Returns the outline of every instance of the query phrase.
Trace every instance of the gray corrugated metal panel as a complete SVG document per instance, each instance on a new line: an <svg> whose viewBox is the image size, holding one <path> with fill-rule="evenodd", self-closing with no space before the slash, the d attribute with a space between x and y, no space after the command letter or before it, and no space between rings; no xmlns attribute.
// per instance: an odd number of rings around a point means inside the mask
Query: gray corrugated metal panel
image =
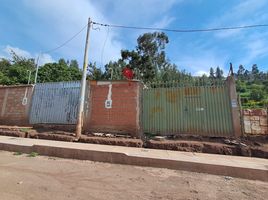
<svg viewBox="0 0 268 200"><path fill-rule="evenodd" d="M55 82L43 83L39 83L34 86L38 89L40 88L41 89L45 89L45 88L49 89L53 89L68 88L75 88L79 87L80 89L81 85L81 82L79 81L72 81L68 82Z"/></svg>
<svg viewBox="0 0 268 200"><path fill-rule="evenodd" d="M80 92L81 84L80 82L60 82L56 83L41 83L36 85L34 91L32 104L30 118L30 124L37 124L41 123L46 124L75 124L77 119L77 112L79 101L79 96Z"/></svg>

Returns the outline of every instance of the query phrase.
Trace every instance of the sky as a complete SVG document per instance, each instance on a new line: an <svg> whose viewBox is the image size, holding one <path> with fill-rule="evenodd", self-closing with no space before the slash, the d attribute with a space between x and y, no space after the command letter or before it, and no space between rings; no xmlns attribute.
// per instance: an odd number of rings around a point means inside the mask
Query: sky
<svg viewBox="0 0 268 200"><path fill-rule="evenodd" d="M102 23L176 29L197 29L260 24L268 24L268 0L155 0L48 0L0 0L0 58L10 58L10 51L12 50L21 56L28 58L36 58L40 54L40 65L50 62L54 62L61 58L77 60L82 67L86 33L85 29L76 38L63 47L53 52L43 53L62 44L85 26L89 16L94 21ZM166 33L170 39L166 49L167 56L171 63L177 64L179 71L184 69L194 75L201 75L209 72L209 68L219 66L227 74L230 62L232 61L235 71L241 63L246 69L250 70L253 64L257 64L260 70L268 71L268 27L260 28L227 31L198 33ZM137 43L137 37L147 31L112 28L94 26L90 34L89 62L95 62L101 67L111 60L115 61L119 58L121 49L134 49Z"/></svg>

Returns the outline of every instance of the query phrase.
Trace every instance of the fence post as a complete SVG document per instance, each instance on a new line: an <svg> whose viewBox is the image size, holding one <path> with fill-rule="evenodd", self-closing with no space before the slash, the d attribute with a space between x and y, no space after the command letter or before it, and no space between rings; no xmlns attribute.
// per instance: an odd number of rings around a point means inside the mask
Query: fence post
<svg viewBox="0 0 268 200"><path fill-rule="evenodd" d="M237 95L235 82L234 75L233 77L232 75L227 77L227 85L229 93L231 108L232 114L232 118L233 130L235 137L239 137L242 135L242 131L240 117L240 112L238 100L238 96Z"/></svg>

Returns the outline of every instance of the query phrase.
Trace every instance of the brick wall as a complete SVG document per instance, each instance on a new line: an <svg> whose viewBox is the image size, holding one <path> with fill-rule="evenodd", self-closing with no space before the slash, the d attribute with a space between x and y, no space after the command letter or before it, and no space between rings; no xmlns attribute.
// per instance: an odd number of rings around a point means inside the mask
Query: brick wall
<svg viewBox="0 0 268 200"><path fill-rule="evenodd" d="M32 94L32 90L33 86L25 86L21 85L19 86L1 86L0 89L0 125L28 125L29 123L28 119L29 119L28 115L30 107L31 100ZM22 104L25 94L26 89L28 91L26 96L27 98L27 104L25 105Z"/></svg>
<svg viewBox="0 0 268 200"><path fill-rule="evenodd" d="M268 134L268 125L267 110L263 109L245 109L247 110L243 110L244 124L245 135L246 134L256 134L260 135L261 134Z"/></svg>
<svg viewBox="0 0 268 200"><path fill-rule="evenodd" d="M135 81L128 82L128 81L117 81L112 82L104 81L100 81L96 82L92 81L90 83L90 90L88 90L88 97L86 105L86 110L84 124L84 128L85 132L107 132L123 134L128 134L135 137L140 137L140 118L141 84ZM108 98L109 88L110 83L112 83L111 94L112 108L105 108L105 102Z"/></svg>

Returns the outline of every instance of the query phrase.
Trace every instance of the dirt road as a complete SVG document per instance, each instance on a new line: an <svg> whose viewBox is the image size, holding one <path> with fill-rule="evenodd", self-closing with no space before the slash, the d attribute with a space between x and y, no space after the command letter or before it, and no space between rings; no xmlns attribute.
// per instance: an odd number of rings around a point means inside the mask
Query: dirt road
<svg viewBox="0 0 268 200"><path fill-rule="evenodd" d="M77 200L98 200L103 199L107 200L154 199L172 200L179 199L244 199L248 200L255 199L267 199L268 193L268 183L227 177L196 173L154 168L139 167L118 165L102 163L45 157L44 156L28 157L25 155L14 155L13 153L0 151L0 200L45 200L49 199L58 200L64 200L68 199Z"/></svg>

